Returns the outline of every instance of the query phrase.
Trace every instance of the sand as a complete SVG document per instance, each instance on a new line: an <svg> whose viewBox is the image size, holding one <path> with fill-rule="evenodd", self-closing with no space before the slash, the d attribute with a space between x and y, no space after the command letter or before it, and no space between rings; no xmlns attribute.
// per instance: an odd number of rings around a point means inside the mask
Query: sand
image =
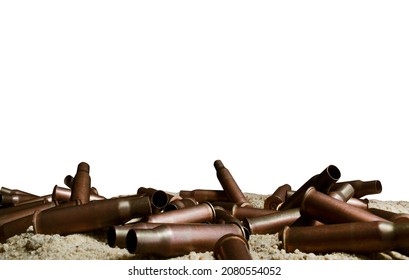
<svg viewBox="0 0 409 280"><path fill-rule="evenodd" d="M29 228L26 233L14 236L10 238L4 243L0 244L0 259L5 260L123 260L146 259L155 259L155 257L130 254L126 249L118 248L111 248L107 243L106 232L102 230L94 232L77 234L71 234L66 236L54 235L34 234L32 228ZM374 259L381 260L404 259L409 259L409 257L394 251L370 254L353 254L341 253L321 254L305 253L297 250L293 253L288 253L281 248L281 243L278 238L278 234L264 234L262 235L251 235L248 241L252 258L256 260L337 260L341 259L350 260L370 260ZM398 213L409 213L409 202L405 201L383 201L371 199L368 206L383 209ZM213 251L201 253L192 252L189 254L173 258L173 260L214 260ZM256 207L263 207L264 200L267 196L245 193L247 199Z"/></svg>

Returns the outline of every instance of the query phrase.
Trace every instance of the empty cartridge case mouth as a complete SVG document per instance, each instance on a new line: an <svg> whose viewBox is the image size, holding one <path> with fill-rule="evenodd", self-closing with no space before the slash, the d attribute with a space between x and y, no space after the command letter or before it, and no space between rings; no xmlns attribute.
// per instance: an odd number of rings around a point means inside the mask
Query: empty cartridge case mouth
<svg viewBox="0 0 409 280"><path fill-rule="evenodd" d="M241 236L234 234L226 234L217 241L214 247L213 252L215 259L222 260L252 260L252 257L249 250L250 250L247 240Z"/></svg>
<svg viewBox="0 0 409 280"><path fill-rule="evenodd" d="M151 196L151 200L152 206L153 206L158 209L162 209L166 207L168 205L169 201L169 197L167 193L163 191L159 190L156 190Z"/></svg>

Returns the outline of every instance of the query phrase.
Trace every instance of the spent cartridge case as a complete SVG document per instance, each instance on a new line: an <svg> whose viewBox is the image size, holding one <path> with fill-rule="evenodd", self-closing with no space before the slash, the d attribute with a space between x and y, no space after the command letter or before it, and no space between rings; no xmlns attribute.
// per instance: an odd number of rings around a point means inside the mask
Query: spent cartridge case
<svg viewBox="0 0 409 280"><path fill-rule="evenodd" d="M192 223L209 222L213 222L215 218L215 210L213 206L208 202L204 202L197 205L185 208L159 213L153 214L142 218L140 221L150 223Z"/></svg>
<svg viewBox="0 0 409 280"><path fill-rule="evenodd" d="M214 247L213 251L215 259L220 260L252 260L252 257L250 251L249 245L247 241L243 236L234 234L226 234L217 241Z"/></svg>
<svg viewBox="0 0 409 280"><path fill-rule="evenodd" d="M388 251L403 248L407 248L409 243L409 223L404 223L396 224L389 222L373 221L375 222L357 222L317 226L299 227L286 227L281 235L283 247L287 252L293 252L297 249L307 253L322 253L322 254L335 252L356 253L372 253Z"/></svg>
<svg viewBox="0 0 409 280"><path fill-rule="evenodd" d="M241 206L251 206L242 192L235 180L230 172L224 165L221 161L222 160L217 160L214 162L214 166L216 170L216 174L219 181L222 187L231 201Z"/></svg>
<svg viewBox="0 0 409 280"><path fill-rule="evenodd" d="M278 210L279 206L286 200L287 191L289 191L291 190L291 186L287 184L286 184L277 188L273 194L271 196L267 197L264 203L264 209L267 209Z"/></svg>
<svg viewBox="0 0 409 280"><path fill-rule="evenodd" d="M189 207L194 206L200 204L193 198L187 197L189 198L182 198L174 199L168 203L169 204L165 207L164 211L168 211L180 209Z"/></svg>
<svg viewBox="0 0 409 280"><path fill-rule="evenodd" d="M212 251L217 241L223 236L230 233L241 235L243 230L236 224L206 224L194 223L192 224L164 224L152 229L130 229L126 237L127 249L130 253L146 255L153 255L161 257L172 257L181 256L190 253L191 251L200 252Z"/></svg>
<svg viewBox="0 0 409 280"><path fill-rule="evenodd" d="M70 201L71 199L72 190L70 188L66 188L62 187L56 185L53 189L52 196L52 200L55 201L63 202ZM92 192L89 197L90 201L97 200L101 200L106 199L105 197L98 195Z"/></svg>
<svg viewBox="0 0 409 280"><path fill-rule="evenodd" d="M197 189L195 190L183 190L179 191L179 196L183 198L192 198L196 200L199 203L206 201L212 202L217 201L229 202L230 200L225 191L223 190L213 190L201 189Z"/></svg>
<svg viewBox="0 0 409 280"><path fill-rule="evenodd" d="M388 220L392 222L397 223L409 222L409 214L407 213L397 213L381 209L375 208L368 208L368 211L378 216Z"/></svg>
<svg viewBox="0 0 409 280"><path fill-rule="evenodd" d="M152 213L151 205L149 197L142 197L135 195L116 198L92 201L88 203L75 206L61 208L57 208L35 213L33 219L34 230L36 233L51 234L59 234L63 235L73 233L85 232L105 228L110 226L123 224L132 219L143 217Z"/></svg>
<svg viewBox="0 0 409 280"><path fill-rule="evenodd" d="M317 190L324 193L328 193L330 189L341 176L341 172L337 167L333 165L329 165L328 167L324 169L321 173L316 175L312 177L306 182L289 197L280 205L280 210L285 210L287 209L299 207L303 199L305 193L308 188L312 186L315 186Z"/></svg>
<svg viewBox="0 0 409 280"><path fill-rule="evenodd" d="M285 210L277 211L273 213L266 215L257 217L247 218L243 219L243 226L248 230L250 234L273 234L278 232L282 230L286 226L288 226L295 222L300 216L300 208L292 208Z"/></svg>
<svg viewBox="0 0 409 280"><path fill-rule="evenodd" d="M374 194L378 194L382 192L382 185L380 181L378 180L367 181L357 180L351 180L353 181L340 182L335 184L334 187L338 184L344 183L348 183L352 185L353 186L355 191L354 193L354 197L356 198L360 198L364 196Z"/></svg>
<svg viewBox="0 0 409 280"><path fill-rule="evenodd" d="M90 168L88 164L84 162L82 162L78 164L77 171L73 181L71 195L70 199L71 201L80 200L82 204L86 204L90 201L90 197L91 179L89 174L90 170Z"/></svg>
<svg viewBox="0 0 409 280"><path fill-rule="evenodd" d="M341 223L371 221L387 221L387 220L358 207L355 207L342 201L336 199L318 191L314 187L310 187L306 192L300 208L301 215L305 215L326 224Z"/></svg>

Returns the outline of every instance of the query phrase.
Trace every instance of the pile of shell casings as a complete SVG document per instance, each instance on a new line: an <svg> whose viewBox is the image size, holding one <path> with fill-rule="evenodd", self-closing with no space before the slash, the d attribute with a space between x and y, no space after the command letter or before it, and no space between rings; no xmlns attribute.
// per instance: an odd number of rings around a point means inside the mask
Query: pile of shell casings
<svg viewBox="0 0 409 280"><path fill-rule="evenodd" d="M380 209L368 209L368 199L361 199L365 195L381 193L382 187L379 181L361 181L337 182L340 177L340 172L337 167L330 165L325 170L309 179L305 184L294 192L289 185L281 186L265 200L264 209L253 207L242 192L230 172L219 159L213 162L222 190L210 190L204 189L182 190L176 195L158 189L140 187L135 194L108 198L101 196L95 188L91 187L90 168L86 162L79 163L75 176L67 175L64 179L65 187L55 186L50 195L39 196L15 189L1 188L0 197L0 242L5 242L9 237L26 232L29 227L33 227L34 233L63 235L101 230L106 231L108 246L125 248L132 254L167 258L185 255L193 251L200 252L213 251L214 259L252 259L248 240L251 234L271 234L278 233L284 249L289 252L298 249L305 252L324 253L339 252L366 253L396 250L404 253L409 244L409 230L408 215L388 212Z"/></svg>

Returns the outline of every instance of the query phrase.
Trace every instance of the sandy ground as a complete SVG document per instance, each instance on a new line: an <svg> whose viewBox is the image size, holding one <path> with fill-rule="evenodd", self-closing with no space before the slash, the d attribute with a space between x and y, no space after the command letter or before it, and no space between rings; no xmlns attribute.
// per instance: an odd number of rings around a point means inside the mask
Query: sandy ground
<svg viewBox="0 0 409 280"><path fill-rule="evenodd" d="M65 236L53 235L34 234L30 228L26 233L14 236L10 238L4 243L0 245L0 259L7 260L29 260L33 259L50 260L62 260L66 259L75 260L101 260L144 259L156 259L153 257L130 254L126 249L116 248L111 248L107 243L106 231L101 231L83 234L73 234ZM251 235L249 241L250 251L253 259L258 260L320 260L343 259L353 260L366 259L378 259L382 260L401 259L409 259L408 257L397 252L387 252L372 254L360 255L341 253L322 254L304 253L297 250L293 253L288 253L281 248L281 243L278 238L278 234L264 234L262 235ZM370 207L374 207L398 213L409 213L409 202L403 201L388 201L370 200ZM192 252L189 254L171 259L180 260L210 260L214 259L213 252L200 253ZM256 207L263 207L264 200L267 196L252 194L246 194L247 199Z"/></svg>

